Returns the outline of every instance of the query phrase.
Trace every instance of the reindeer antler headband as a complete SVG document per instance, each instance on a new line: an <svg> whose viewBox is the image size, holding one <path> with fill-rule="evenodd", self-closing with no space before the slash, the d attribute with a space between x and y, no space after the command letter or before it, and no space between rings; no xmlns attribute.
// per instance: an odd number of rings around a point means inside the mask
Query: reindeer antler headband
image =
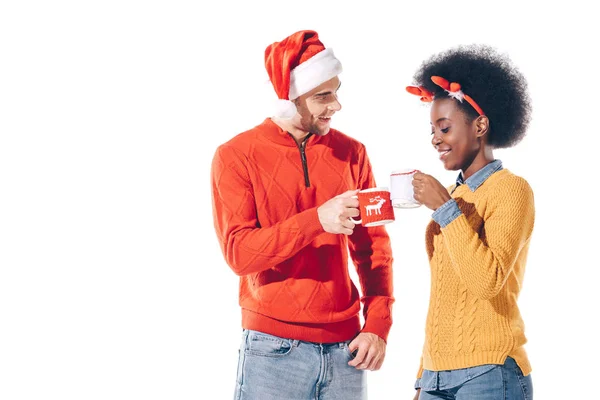
<svg viewBox="0 0 600 400"><path fill-rule="evenodd" d="M450 97L454 98L461 102L465 100L477 111L479 115L485 115L482 109L470 96L462 92L460 83L451 82L439 76L432 76L431 79L434 83L444 89ZM433 101L434 94L423 87L410 86L406 87L407 92L421 97L421 101L428 102Z"/></svg>

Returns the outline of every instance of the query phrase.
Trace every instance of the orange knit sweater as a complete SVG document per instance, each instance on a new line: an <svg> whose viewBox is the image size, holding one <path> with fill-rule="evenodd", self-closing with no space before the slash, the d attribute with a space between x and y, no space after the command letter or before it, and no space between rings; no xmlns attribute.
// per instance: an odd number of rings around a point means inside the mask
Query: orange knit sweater
<svg viewBox="0 0 600 400"><path fill-rule="evenodd" d="M348 273L348 252L357 270L363 295L365 323L362 331L375 333L386 340L392 323L392 258L390 242L385 227L364 228L358 224L350 236L325 233L317 216L317 206L350 189L374 187L375 183L364 145L334 129L324 136L311 135L300 147L289 134L268 119L260 125L235 137L218 148L213 159L211 176L214 224L225 260L234 272L240 276L239 301L242 311L242 326L282 337L324 343L344 341L353 338L360 329L360 296Z"/></svg>
<svg viewBox="0 0 600 400"><path fill-rule="evenodd" d="M459 369L486 364L502 364L508 355L514 358L526 376L532 370L523 346L526 341L523 322L516 302L523 283L527 255L534 223L534 202L532 189L525 180L504 169L494 173L473 193L466 184L459 186L452 195L463 213L443 228L432 220L426 231L426 246L431 269L430 303L426 326L426 338L418 378L424 369L435 371Z"/></svg>

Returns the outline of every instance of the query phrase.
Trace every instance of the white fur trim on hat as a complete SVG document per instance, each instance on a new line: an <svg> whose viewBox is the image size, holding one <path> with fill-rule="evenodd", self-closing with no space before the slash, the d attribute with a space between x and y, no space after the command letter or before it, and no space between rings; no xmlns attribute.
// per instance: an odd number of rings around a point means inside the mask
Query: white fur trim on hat
<svg viewBox="0 0 600 400"><path fill-rule="evenodd" d="M325 82L333 78L342 72L342 66L340 61L335 57L332 49L328 48L318 53L292 70L290 74L290 82L289 99L292 100L310 91Z"/></svg>
<svg viewBox="0 0 600 400"><path fill-rule="evenodd" d="M288 100L281 99L277 99L273 107L273 117L284 119L291 119L297 114L297 109L295 105L292 101Z"/></svg>

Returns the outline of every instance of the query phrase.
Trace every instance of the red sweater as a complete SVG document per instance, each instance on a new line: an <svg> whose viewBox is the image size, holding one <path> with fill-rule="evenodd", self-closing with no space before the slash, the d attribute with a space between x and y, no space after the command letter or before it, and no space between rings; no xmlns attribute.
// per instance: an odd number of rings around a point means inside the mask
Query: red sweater
<svg viewBox="0 0 600 400"><path fill-rule="evenodd" d="M357 224L351 236L326 233L319 222L316 208L328 200L348 190L376 186L365 148L361 143L333 129L325 136L312 135L299 147L293 138L267 118L262 124L233 138L218 148L213 159L211 179L215 228L226 262L240 278L239 301L242 311L242 327L288 338L321 343L339 342L352 339L360 330L360 299L364 304L365 325L361 331L374 333L386 340L392 323L392 256L389 238L384 226L365 228ZM348 252L357 270L363 295L361 300L348 272Z"/></svg>

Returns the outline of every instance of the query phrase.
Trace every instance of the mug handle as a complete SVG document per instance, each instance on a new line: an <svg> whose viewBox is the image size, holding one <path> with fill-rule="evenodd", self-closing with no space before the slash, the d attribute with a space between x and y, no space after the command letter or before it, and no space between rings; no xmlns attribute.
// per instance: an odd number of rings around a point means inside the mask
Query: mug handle
<svg viewBox="0 0 600 400"><path fill-rule="evenodd" d="M362 219L356 220L351 217L349 217L347 218L355 224L362 224ZM350 197L354 198L358 199L358 196L355 195ZM359 211L360 209L360 204L359 206Z"/></svg>

